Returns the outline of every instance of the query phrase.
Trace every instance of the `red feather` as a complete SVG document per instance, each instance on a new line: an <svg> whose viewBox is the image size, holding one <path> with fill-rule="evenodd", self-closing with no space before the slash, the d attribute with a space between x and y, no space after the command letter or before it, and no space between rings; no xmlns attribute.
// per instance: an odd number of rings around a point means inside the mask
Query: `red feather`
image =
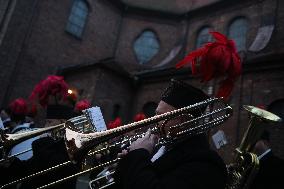
<svg viewBox="0 0 284 189"><path fill-rule="evenodd" d="M91 105L89 101L85 99L83 100L82 100L76 103L75 107L75 111L80 111L90 108Z"/></svg>
<svg viewBox="0 0 284 189"><path fill-rule="evenodd" d="M113 129L118 127L122 125L122 121L120 117L117 117L114 121L110 121L107 126L108 129Z"/></svg>
<svg viewBox="0 0 284 189"><path fill-rule="evenodd" d="M225 44L228 42L228 39L226 38L227 37L222 34L221 33L212 31L213 32L209 32L216 40L218 42Z"/></svg>
<svg viewBox="0 0 284 189"><path fill-rule="evenodd" d="M143 113L139 113L134 116L134 120L135 122L140 121L146 118L145 114Z"/></svg>
<svg viewBox="0 0 284 189"><path fill-rule="evenodd" d="M24 115L24 116L28 114L28 108L26 100L22 98L17 98L19 99L16 99L9 104L9 108L12 114L17 115Z"/></svg>
<svg viewBox="0 0 284 189"><path fill-rule="evenodd" d="M226 36L220 33L216 32L208 32L215 38L216 42L210 42L206 44L202 47L190 53L182 60L176 65L176 68L180 68L189 63L191 63L192 69L192 74L200 74L202 81L209 81L214 78L225 78L221 83L219 90L218 88L217 96L222 97L228 98L233 88L235 82L237 78L241 73L241 63L240 58L237 52L235 44L233 40L229 40ZM200 69L197 69L197 64L200 64Z"/></svg>
<svg viewBox="0 0 284 189"><path fill-rule="evenodd" d="M52 75L50 76L47 77L47 78L36 85L30 96L30 100L33 100L38 99L40 104L44 107L46 107L48 103L50 95L51 96L58 96L61 98L65 99L68 93L67 94L68 86L66 82L65 82L63 77L62 76L58 76Z"/></svg>
<svg viewBox="0 0 284 189"><path fill-rule="evenodd" d="M234 81L230 79L225 79L227 80L222 81L220 86L217 92L217 95L215 96L220 97L224 97L225 100L229 100L228 99L233 89L234 85Z"/></svg>
<svg viewBox="0 0 284 189"><path fill-rule="evenodd" d="M202 48L197 50L189 54L181 61L176 65L176 68L178 68L182 67L188 63L192 62L191 63L191 65L193 74L195 74L197 69L196 69L195 65L196 67L196 62L198 58L199 57L203 56L206 52L207 51L206 48Z"/></svg>

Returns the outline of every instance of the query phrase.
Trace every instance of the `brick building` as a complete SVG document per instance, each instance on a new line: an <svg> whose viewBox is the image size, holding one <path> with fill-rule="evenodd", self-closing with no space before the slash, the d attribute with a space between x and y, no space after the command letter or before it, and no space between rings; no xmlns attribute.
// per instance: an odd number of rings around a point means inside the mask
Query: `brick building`
<svg viewBox="0 0 284 189"><path fill-rule="evenodd" d="M9 0L0 2L0 76L1 84L0 103L3 107L11 100L18 97L28 97L35 84L50 74L59 74L64 75L70 86L78 92L80 98L87 98L95 105L101 106L107 122L120 115L125 123L131 120L136 113L144 111L148 116L152 115L161 93L167 84L170 78L174 77L182 79L210 93L215 90L218 83L214 82L201 85L198 78L193 77L189 69L175 70L174 65L189 52L210 40L208 30L215 30L225 34L237 41L237 46L243 60L243 72L236 85L230 102L234 109L234 115L226 124L212 131L212 135L221 128L225 133L228 141L227 145L218 150L225 159L229 161L234 148L238 145L248 124L248 113L241 108L243 104L268 106L273 104L273 110L283 116L284 108L283 104L284 92L284 67L282 63L284 55L284 24L284 2L279 0L236 0L232 1L216 0L204 0L200 1L186 0L167 0L156 2L148 0L80 0L76 1L66 0L59 1L51 0L28 0L22 1ZM284 130L280 127L271 128L273 148L276 154L284 158Z"/></svg>

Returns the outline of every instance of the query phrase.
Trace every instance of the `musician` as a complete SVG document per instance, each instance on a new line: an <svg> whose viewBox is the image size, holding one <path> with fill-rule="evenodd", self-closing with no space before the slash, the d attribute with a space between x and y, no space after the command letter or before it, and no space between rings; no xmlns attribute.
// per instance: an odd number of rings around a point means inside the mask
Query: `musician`
<svg viewBox="0 0 284 189"><path fill-rule="evenodd" d="M34 130L34 129L31 128L31 123L27 123L26 120L26 116L28 113L28 108L27 103L24 99L20 98L18 98L11 102L9 106L11 120L10 127L10 133L13 134L18 134ZM40 136L36 136L36 137L31 138L24 141L14 146L11 150L9 154L10 156L18 154L20 152L26 151L27 152L17 155L17 157L22 161L24 161L30 159L33 155L32 146L32 142L40 138Z"/></svg>
<svg viewBox="0 0 284 189"><path fill-rule="evenodd" d="M69 159L64 140L63 138L55 140L50 137L45 137L37 140L32 143L32 148L35 155L27 162L27 166L29 166L29 173L34 173L46 169L64 162L69 161ZM23 183L20 189L27 189L36 188L60 179L78 172L77 167L73 164L61 168L46 174L47 175L40 176L30 182ZM47 108L46 120L50 121L47 123L60 123L65 121L70 118L74 117L73 107L69 107L64 105L48 105ZM75 178L54 186L50 188L57 189L55 188L66 189L71 189L76 187L76 178ZM53 124L48 126L54 126Z"/></svg>
<svg viewBox="0 0 284 189"><path fill-rule="evenodd" d="M9 133L10 131L9 132L11 122L10 113L8 108L5 109L4 107L3 110L2 108L0 114L0 118L2 121L3 126L1 127L4 127L0 129L4 130L5 133Z"/></svg>
<svg viewBox="0 0 284 189"><path fill-rule="evenodd" d="M283 171L284 167L284 160L274 155L271 149L270 144L270 136L269 131L265 130L260 138L256 143L254 147L254 151L257 155L259 160L259 166L260 166L257 174L250 188L253 189L257 189L276 188L284 188L283 177L280 173Z"/></svg>
<svg viewBox="0 0 284 189"><path fill-rule="evenodd" d="M187 188L197 188L201 189L216 188L220 189L225 188L226 170L224 162L217 154L209 148L208 138L205 133L190 137L170 148L166 146L161 147L156 154L153 154L155 145L159 137L148 131L145 137L139 139L132 143L129 149L129 152L123 151L124 156L119 163L116 171L114 188L134 189L169 189L176 188L180 189ZM169 86L164 92L156 110L156 114L161 114L193 104L209 98L204 92L188 84L172 79ZM169 121L164 126L160 126L161 133L167 133L170 126L175 125L182 122L182 119L188 119L181 116L182 117ZM193 112L193 116L201 115L204 109Z"/></svg>
<svg viewBox="0 0 284 189"><path fill-rule="evenodd" d="M40 137L38 136L26 140L12 147L10 151L7 155L14 157L7 160L1 163L0 167L0 171L1 185L7 183L11 181L19 178L26 174L26 170L29 168L26 162L33 157L33 153L32 146L32 142L38 139ZM18 98L11 102L8 107L6 112L9 112L10 119L9 129L9 133L14 134L18 134L31 131L30 124L26 122L26 116L28 113L28 108L26 100L22 99L23 98ZM15 155L21 152L25 152L18 155Z"/></svg>

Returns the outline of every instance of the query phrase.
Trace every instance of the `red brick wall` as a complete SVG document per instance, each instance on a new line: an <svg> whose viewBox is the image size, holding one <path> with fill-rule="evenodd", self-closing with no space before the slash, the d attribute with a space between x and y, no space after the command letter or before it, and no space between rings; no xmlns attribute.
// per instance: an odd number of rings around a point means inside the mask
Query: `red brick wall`
<svg viewBox="0 0 284 189"><path fill-rule="evenodd" d="M175 20L161 20L153 18L143 17L136 15L131 14L124 17L121 31L119 41L116 52L116 60L124 64L126 69L130 71L136 70L151 69L152 66L157 64L161 62L168 54L174 47L174 46L182 36L182 30L184 29L184 25L180 22L176 22ZM152 60L144 65L140 65L137 60L133 47L135 41L144 30L149 29L155 32L158 38L160 49L158 53L154 56Z"/></svg>
<svg viewBox="0 0 284 189"><path fill-rule="evenodd" d="M21 52L17 60L17 68L13 76L13 80L10 84L11 89L6 96L6 101L18 96L22 96L26 97L30 92L35 84L48 75L55 73L58 67L84 63L110 57L114 55L115 46L121 17L119 10L112 5L102 1L90 1L90 10L84 31L81 39L79 39L66 32L65 29L72 5L72 1L62 1L47 0L43 1L40 1L36 9L33 13L35 18L32 23L28 23L32 28L25 42L25 46L21 50ZM15 30L20 29L15 27Z"/></svg>
<svg viewBox="0 0 284 189"><path fill-rule="evenodd" d="M238 146L248 122L247 113L240 107L244 104L256 105L261 104L267 105L276 99L283 98L283 65L284 39L283 35L284 1L270 0L261 1L257 0L243 1L223 1L189 13L186 17L173 18L149 15L147 11L141 12L135 12L119 9L106 0L89 1L90 11L82 39L76 38L64 31L73 1L41 0L43 1L27 0L18 1L0 48L0 76L2 91L0 95L0 104L7 104L11 99L22 96L27 97L36 83L50 74L56 73L58 67L81 64L87 62L96 62L103 58L115 56L116 61L124 65L127 70L141 70L150 69L164 59L182 36L188 25L187 42L185 46L187 53L195 48L197 31L204 25L210 25L216 30L226 34L229 23L238 16L245 16L249 22L249 28L247 45L250 46L257 34L257 29L261 26L264 19L270 16L275 16L275 29L267 47L258 53L246 52L244 58L247 68L236 84L233 96L230 102L234 109L234 115L222 128L228 137L229 144L218 151L226 161L230 160L234 148ZM112 119L113 108L115 104L121 104L121 115L125 121L130 120L135 113L140 112L145 103L152 101L157 102L166 85L166 81L162 79L140 84L133 88L131 82L136 81L121 77L110 71L96 69L67 75L67 80L71 86L83 91L80 98L89 98L93 103L103 107L107 122ZM133 42L144 29L151 29L156 32L160 43L160 51L149 63L142 66L138 65L133 49ZM278 155L284 157L283 129L278 128L272 131L276 139L272 139L273 147ZM199 87L199 82L188 77L187 81ZM188 1L176 1L180 5ZM214 1L199 1L206 4ZM176 60L171 63L176 64Z"/></svg>

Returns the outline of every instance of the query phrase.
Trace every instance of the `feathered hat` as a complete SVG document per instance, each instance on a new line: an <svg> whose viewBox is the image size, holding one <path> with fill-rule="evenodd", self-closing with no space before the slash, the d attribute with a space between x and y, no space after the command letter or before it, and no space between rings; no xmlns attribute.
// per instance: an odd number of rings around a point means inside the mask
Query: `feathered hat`
<svg viewBox="0 0 284 189"><path fill-rule="evenodd" d="M22 98L18 98L16 99L9 104L9 108L11 113L15 115L27 115L28 113L28 106L26 100Z"/></svg>
<svg viewBox="0 0 284 189"><path fill-rule="evenodd" d="M61 76L51 75L49 76L36 85L32 92L30 96L30 100L33 100L38 99L39 103L40 104L44 107L46 107L49 101L49 97L52 96L56 97L55 98L59 97L61 99L65 99L67 95L68 87L67 83L65 82L63 77Z"/></svg>
<svg viewBox="0 0 284 189"><path fill-rule="evenodd" d="M190 53L182 60L176 65L176 68L180 68L189 63L191 63L192 72L195 76L197 74L201 75L202 82L207 82L214 78L218 78L220 77L225 78L220 82L220 86L217 93L216 97L223 97L227 99L231 93L235 82L238 77L241 73L241 60L238 54L234 41L229 39L221 33L215 32L209 32L215 38L215 42L210 42L206 44L202 47Z"/></svg>
<svg viewBox="0 0 284 189"><path fill-rule="evenodd" d="M107 129L113 129L118 127L122 125L122 121L120 117L117 117L114 121L110 121L107 126Z"/></svg>
<svg viewBox="0 0 284 189"><path fill-rule="evenodd" d="M8 108L10 113L10 115L12 120L17 121L22 121L26 118L25 117L28 113L28 106L26 100L22 98L18 98L14 100L9 104Z"/></svg>
<svg viewBox="0 0 284 189"><path fill-rule="evenodd" d="M146 118L145 114L143 113L139 113L134 116L134 120L135 122L140 121Z"/></svg>
<svg viewBox="0 0 284 189"><path fill-rule="evenodd" d="M90 108L91 104L90 103L87 99L83 99L85 100L82 100L76 103L74 110L78 112L82 112L80 111Z"/></svg>
<svg viewBox="0 0 284 189"><path fill-rule="evenodd" d="M161 96L161 100L174 107L178 109L187 106L203 101L209 98L207 94L206 94L201 90L189 84L179 80L175 79L171 79L169 85L164 91ZM195 111L193 115L200 115L206 108L205 106L203 109Z"/></svg>

